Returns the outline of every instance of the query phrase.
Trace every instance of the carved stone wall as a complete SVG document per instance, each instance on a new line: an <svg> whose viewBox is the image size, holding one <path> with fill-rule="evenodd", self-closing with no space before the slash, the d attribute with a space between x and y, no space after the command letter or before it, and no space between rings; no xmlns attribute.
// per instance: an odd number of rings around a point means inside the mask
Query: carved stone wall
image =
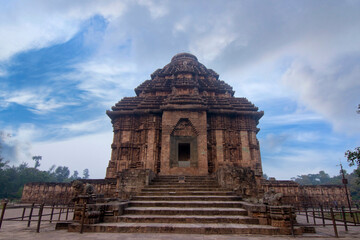
<svg viewBox="0 0 360 240"><path fill-rule="evenodd" d="M247 168L240 167L238 166L224 165L217 170L214 175L217 179L219 185L225 188L230 189L236 193L239 196L243 197L244 199L255 198L260 197L258 196L262 193L258 191L261 190L261 186L257 185L255 177L254 171L247 167Z"/></svg>
<svg viewBox="0 0 360 240"><path fill-rule="evenodd" d="M127 115L119 117L113 122L114 130L111 159L108 166L106 176L107 179L115 179L118 173L126 169L150 169L154 172L158 172L160 168L159 164L160 164L161 132L161 116L153 114L148 114L146 115Z"/></svg>
<svg viewBox="0 0 360 240"><path fill-rule="evenodd" d="M209 157L208 155L209 172L211 173L216 171L224 165L248 168L253 169L258 184L260 183L262 176L262 168L259 143L256 137L258 130L256 127L257 123L254 119L245 116L229 115L208 114L207 118L208 124L208 145Z"/></svg>
<svg viewBox="0 0 360 240"><path fill-rule="evenodd" d="M70 183L29 183L24 185L21 202L26 203L33 203L31 202L51 204L53 203L62 204L69 204L74 196L74 193ZM85 180L81 179L79 180L85 183L88 183L94 186L95 193L99 193L104 194L104 197L116 197L116 181L107 180L101 179L87 179Z"/></svg>
<svg viewBox="0 0 360 240"><path fill-rule="evenodd" d="M320 205L327 207L335 207L336 205L341 206L347 206L347 202L345 190L343 186L335 185L300 185L293 181L265 180L262 185L265 192L269 191L271 187L276 192L284 194L282 201L284 204L288 204L298 206L313 206L317 207Z"/></svg>
<svg viewBox="0 0 360 240"><path fill-rule="evenodd" d="M117 197L124 200L129 199L139 193L144 186L148 185L152 181L155 176L154 172L148 169L147 170L143 169L127 169L119 173L117 180L117 188L116 186L117 192L118 192Z"/></svg>
<svg viewBox="0 0 360 240"><path fill-rule="evenodd" d="M326 207L348 206L345 189L343 186L337 185L319 185L315 186L311 185L307 185L303 186L300 186L300 193L299 202L307 204L310 206L317 206L321 204ZM348 192L348 193L350 197L350 193Z"/></svg>

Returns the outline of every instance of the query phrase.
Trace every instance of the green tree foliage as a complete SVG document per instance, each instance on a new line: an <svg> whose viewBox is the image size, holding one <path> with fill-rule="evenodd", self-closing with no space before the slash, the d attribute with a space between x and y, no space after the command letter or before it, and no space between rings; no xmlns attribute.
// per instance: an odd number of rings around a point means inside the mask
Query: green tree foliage
<svg viewBox="0 0 360 240"><path fill-rule="evenodd" d="M13 199L17 199L21 197L22 191L24 184L31 182L69 182L73 180L78 179L78 172L75 170L73 176L69 178L70 172L69 168L65 166L60 166L56 167L54 164L48 171L42 171L38 169L40 165L39 161L43 158L40 156L35 156L32 158L35 162L35 167L29 167L27 163L23 163L18 166L9 166L9 162L5 161L2 156L1 151L1 141L0 143L0 199L6 198ZM88 179L89 175L89 170L87 168L85 173Z"/></svg>
<svg viewBox="0 0 360 240"><path fill-rule="evenodd" d="M75 180L80 178L79 175L78 171L75 170L73 174L70 178L70 179Z"/></svg>
<svg viewBox="0 0 360 240"><path fill-rule="evenodd" d="M358 147L353 150L355 151L351 151L349 150L345 152L345 155L350 166L354 166L355 165L359 166L360 164L360 147Z"/></svg>
<svg viewBox="0 0 360 240"><path fill-rule="evenodd" d="M42 156L33 156L32 158L35 162L35 166L33 167L38 168L40 165L40 160L42 160Z"/></svg>
<svg viewBox="0 0 360 240"><path fill-rule="evenodd" d="M317 174L310 174L297 176L296 178L292 178L292 179L302 185L312 185L327 184L331 184L331 180L332 181L329 175L323 171L321 171Z"/></svg>
<svg viewBox="0 0 360 240"><path fill-rule="evenodd" d="M17 199L21 197L22 191L24 184L31 182L69 182L75 179L69 178L70 172L68 167L62 166L57 167L54 165L47 171L42 171L36 168L39 166L32 167L28 167L27 163L23 163L18 166L9 166L7 162L1 157L1 145L0 148L0 199L6 198L11 199ZM75 172L78 174L75 170L74 175L76 176Z"/></svg>
<svg viewBox="0 0 360 240"><path fill-rule="evenodd" d="M70 173L69 168L64 166L60 166L55 169L53 168L48 171L42 171L38 169L30 167L25 163L23 163L18 166L13 166L11 167L6 164L0 169L0 199L5 198L14 199L21 198L22 191L24 184L31 182L70 182L75 179L69 178Z"/></svg>
<svg viewBox="0 0 360 240"><path fill-rule="evenodd" d="M83 179L88 179L89 177L89 170L88 169L84 169L83 172Z"/></svg>
<svg viewBox="0 0 360 240"><path fill-rule="evenodd" d="M360 164L360 147L358 147L354 149L354 151L347 150L345 153L345 157L346 157L349 164L351 166L357 165L358 166L358 170L357 168L356 173L359 179L359 183L360 181L360 172L359 168ZM357 113L360 114L360 105L359 103Z"/></svg>
<svg viewBox="0 0 360 240"><path fill-rule="evenodd" d="M67 182L65 181L69 178L70 172L69 168L64 166L60 166L56 168L54 174L55 172L55 177L57 182Z"/></svg>

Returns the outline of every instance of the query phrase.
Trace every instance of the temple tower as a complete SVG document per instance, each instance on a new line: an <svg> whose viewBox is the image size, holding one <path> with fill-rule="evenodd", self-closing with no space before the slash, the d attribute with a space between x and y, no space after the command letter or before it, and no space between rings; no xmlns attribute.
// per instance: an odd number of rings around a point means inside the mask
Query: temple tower
<svg viewBox="0 0 360 240"><path fill-rule="evenodd" d="M245 98L236 98L231 86L220 80L218 74L211 69L207 69L194 55L187 53L181 53L174 56L169 64L151 74L151 80L147 80L135 89L136 97L126 97L113 106L111 111L107 111L107 115L111 118L114 131L111 159L107 169L106 178L111 179L116 177L118 173L126 169L149 169L160 175L206 175L214 173L223 166L233 166L253 169L257 179L261 179L262 171L259 144L256 135L259 130L257 124L263 113Z"/></svg>

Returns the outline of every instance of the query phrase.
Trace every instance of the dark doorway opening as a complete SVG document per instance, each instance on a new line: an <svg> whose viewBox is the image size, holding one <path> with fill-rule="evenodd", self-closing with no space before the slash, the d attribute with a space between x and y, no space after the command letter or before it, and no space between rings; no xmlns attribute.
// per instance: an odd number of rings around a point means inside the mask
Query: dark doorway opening
<svg viewBox="0 0 360 240"><path fill-rule="evenodd" d="M190 161L190 143L179 143L178 146L178 161Z"/></svg>

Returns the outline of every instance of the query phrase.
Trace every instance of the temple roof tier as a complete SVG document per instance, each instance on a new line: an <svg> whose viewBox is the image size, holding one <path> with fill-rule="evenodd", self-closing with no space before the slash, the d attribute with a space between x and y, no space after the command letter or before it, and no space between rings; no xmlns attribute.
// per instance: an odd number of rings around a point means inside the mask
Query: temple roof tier
<svg viewBox="0 0 360 240"><path fill-rule="evenodd" d="M113 106L111 111L107 111L108 116L113 118L119 115L131 113L148 112L160 112L164 110L189 109L194 109L205 110L211 113L243 115L243 114L251 116L258 120L263 116L263 112L259 112L257 108L245 98L235 98L233 88L223 81L219 79L219 75L214 71L205 67L194 55L187 53L179 53L174 56L169 64L151 74L151 80L146 80L135 89L136 97L126 97Z"/></svg>

